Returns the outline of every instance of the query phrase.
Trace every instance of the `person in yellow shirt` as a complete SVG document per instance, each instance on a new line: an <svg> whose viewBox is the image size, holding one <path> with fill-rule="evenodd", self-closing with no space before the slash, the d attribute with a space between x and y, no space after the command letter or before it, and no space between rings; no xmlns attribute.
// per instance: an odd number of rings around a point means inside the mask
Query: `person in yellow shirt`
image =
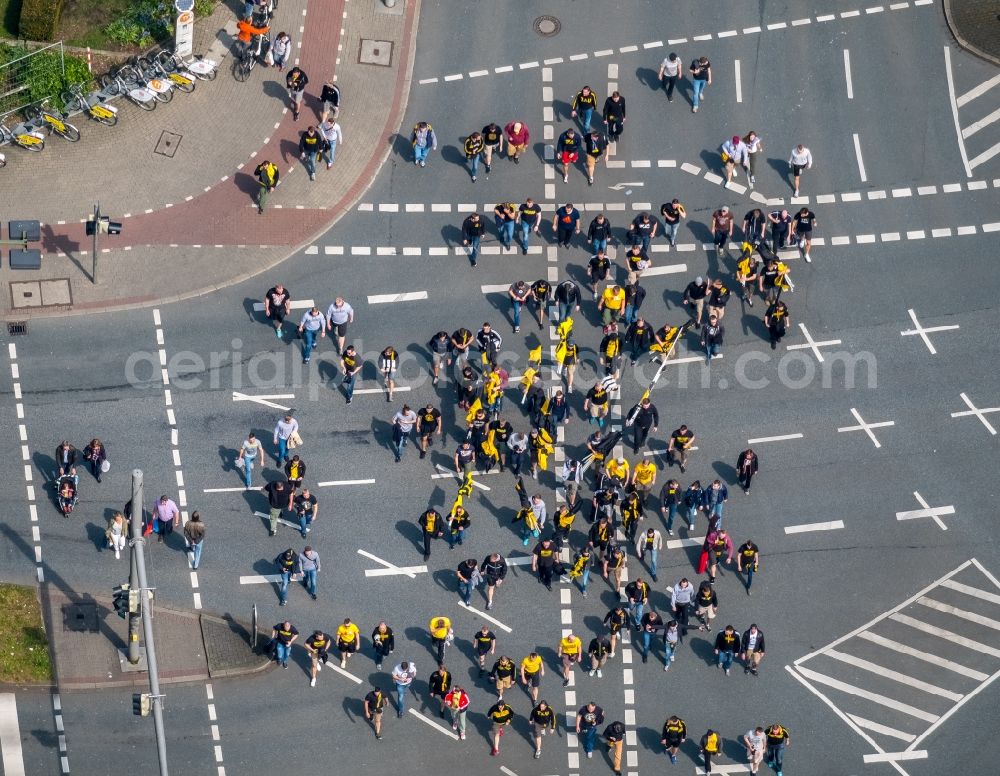
<svg viewBox="0 0 1000 776"><path fill-rule="evenodd" d="M616 284L606 287L598 304L598 309L602 314L602 322L605 327L613 321L617 321L622 315L624 311L625 299L625 290L620 286Z"/></svg>
<svg viewBox="0 0 1000 776"><path fill-rule="evenodd" d="M615 481L616 486L623 489L630 480L630 467L626 459L622 458L612 458L607 461L604 470L604 475L608 478Z"/></svg>
<svg viewBox="0 0 1000 776"><path fill-rule="evenodd" d="M533 702L537 704L541 677L544 676L544 667L542 659L536 652L532 652L522 660L520 670L522 683L528 690Z"/></svg>
<svg viewBox="0 0 1000 776"><path fill-rule="evenodd" d="M642 506L644 507L646 498L653 488L656 482L657 472L656 464L651 460L642 460L636 464L635 468L632 473L631 483L635 490L640 496Z"/></svg>
<svg viewBox="0 0 1000 776"><path fill-rule="evenodd" d="M341 626L338 627L336 636L337 640L337 646L341 656L341 668L346 668L349 657L360 648L360 633L358 628L349 618L345 618Z"/></svg>
<svg viewBox="0 0 1000 776"><path fill-rule="evenodd" d="M561 640L558 649L557 655L561 660L562 664L563 682L564 687L569 685L573 665L580 662L582 657L582 641L570 631Z"/></svg>
<svg viewBox="0 0 1000 776"><path fill-rule="evenodd" d="M429 623L429 629L433 645L437 648L437 663L444 663L444 657L447 646L453 641L454 637L449 618L442 616L432 617Z"/></svg>

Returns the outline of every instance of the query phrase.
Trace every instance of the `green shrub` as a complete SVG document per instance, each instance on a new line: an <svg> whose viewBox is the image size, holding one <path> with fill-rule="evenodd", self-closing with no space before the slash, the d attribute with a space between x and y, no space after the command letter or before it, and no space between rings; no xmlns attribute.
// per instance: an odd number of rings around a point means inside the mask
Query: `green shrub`
<svg viewBox="0 0 1000 776"><path fill-rule="evenodd" d="M19 23L19 36L29 40L46 41L54 39L58 26L62 5L62 0L23 0Z"/></svg>
<svg viewBox="0 0 1000 776"><path fill-rule="evenodd" d="M215 7L217 4L217 0L195 0L194 10L196 18L203 18L208 16L213 12Z"/></svg>
<svg viewBox="0 0 1000 776"><path fill-rule="evenodd" d="M114 41L125 46L131 45L145 48L157 41L167 40L172 35L175 11L172 3L164 0L135 0L122 15L105 27L105 34Z"/></svg>

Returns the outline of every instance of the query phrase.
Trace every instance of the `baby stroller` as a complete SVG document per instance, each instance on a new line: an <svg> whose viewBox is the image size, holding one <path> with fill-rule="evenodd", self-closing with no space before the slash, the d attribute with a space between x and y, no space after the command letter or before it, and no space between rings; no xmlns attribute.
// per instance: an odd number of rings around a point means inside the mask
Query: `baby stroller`
<svg viewBox="0 0 1000 776"><path fill-rule="evenodd" d="M65 517L69 517L78 502L78 491L79 479L74 470L70 473L59 476L55 483L57 497L58 507L61 513Z"/></svg>

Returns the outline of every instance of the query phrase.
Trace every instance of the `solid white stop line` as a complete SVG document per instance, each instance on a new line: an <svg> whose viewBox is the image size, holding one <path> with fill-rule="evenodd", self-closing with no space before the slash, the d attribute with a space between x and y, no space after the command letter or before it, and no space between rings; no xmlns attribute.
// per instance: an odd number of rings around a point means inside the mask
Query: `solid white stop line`
<svg viewBox="0 0 1000 776"><path fill-rule="evenodd" d="M399 302L414 301L427 299L428 295L426 291L419 291L415 292L406 292L394 294L369 295L367 298L369 304L377 304Z"/></svg>

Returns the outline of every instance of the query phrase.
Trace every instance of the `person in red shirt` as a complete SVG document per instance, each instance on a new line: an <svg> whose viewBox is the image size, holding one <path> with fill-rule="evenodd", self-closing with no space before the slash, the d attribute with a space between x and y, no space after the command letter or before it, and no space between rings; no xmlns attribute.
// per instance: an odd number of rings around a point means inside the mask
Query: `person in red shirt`
<svg viewBox="0 0 1000 776"><path fill-rule="evenodd" d="M470 703L469 695L460 687L456 686L445 695L445 705L449 711L452 719L452 729L457 731L460 740L464 740L466 736L466 712Z"/></svg>
<svg viewBox="0 0 1000 776"><path fill-rule="evenodd" d="M518 164L520 155L526 150L530 137L529 131L526 125L520 121L512 121L505 126L504 131L507 137L508 143L508 158L512 160L515 164Z"/></svg>

